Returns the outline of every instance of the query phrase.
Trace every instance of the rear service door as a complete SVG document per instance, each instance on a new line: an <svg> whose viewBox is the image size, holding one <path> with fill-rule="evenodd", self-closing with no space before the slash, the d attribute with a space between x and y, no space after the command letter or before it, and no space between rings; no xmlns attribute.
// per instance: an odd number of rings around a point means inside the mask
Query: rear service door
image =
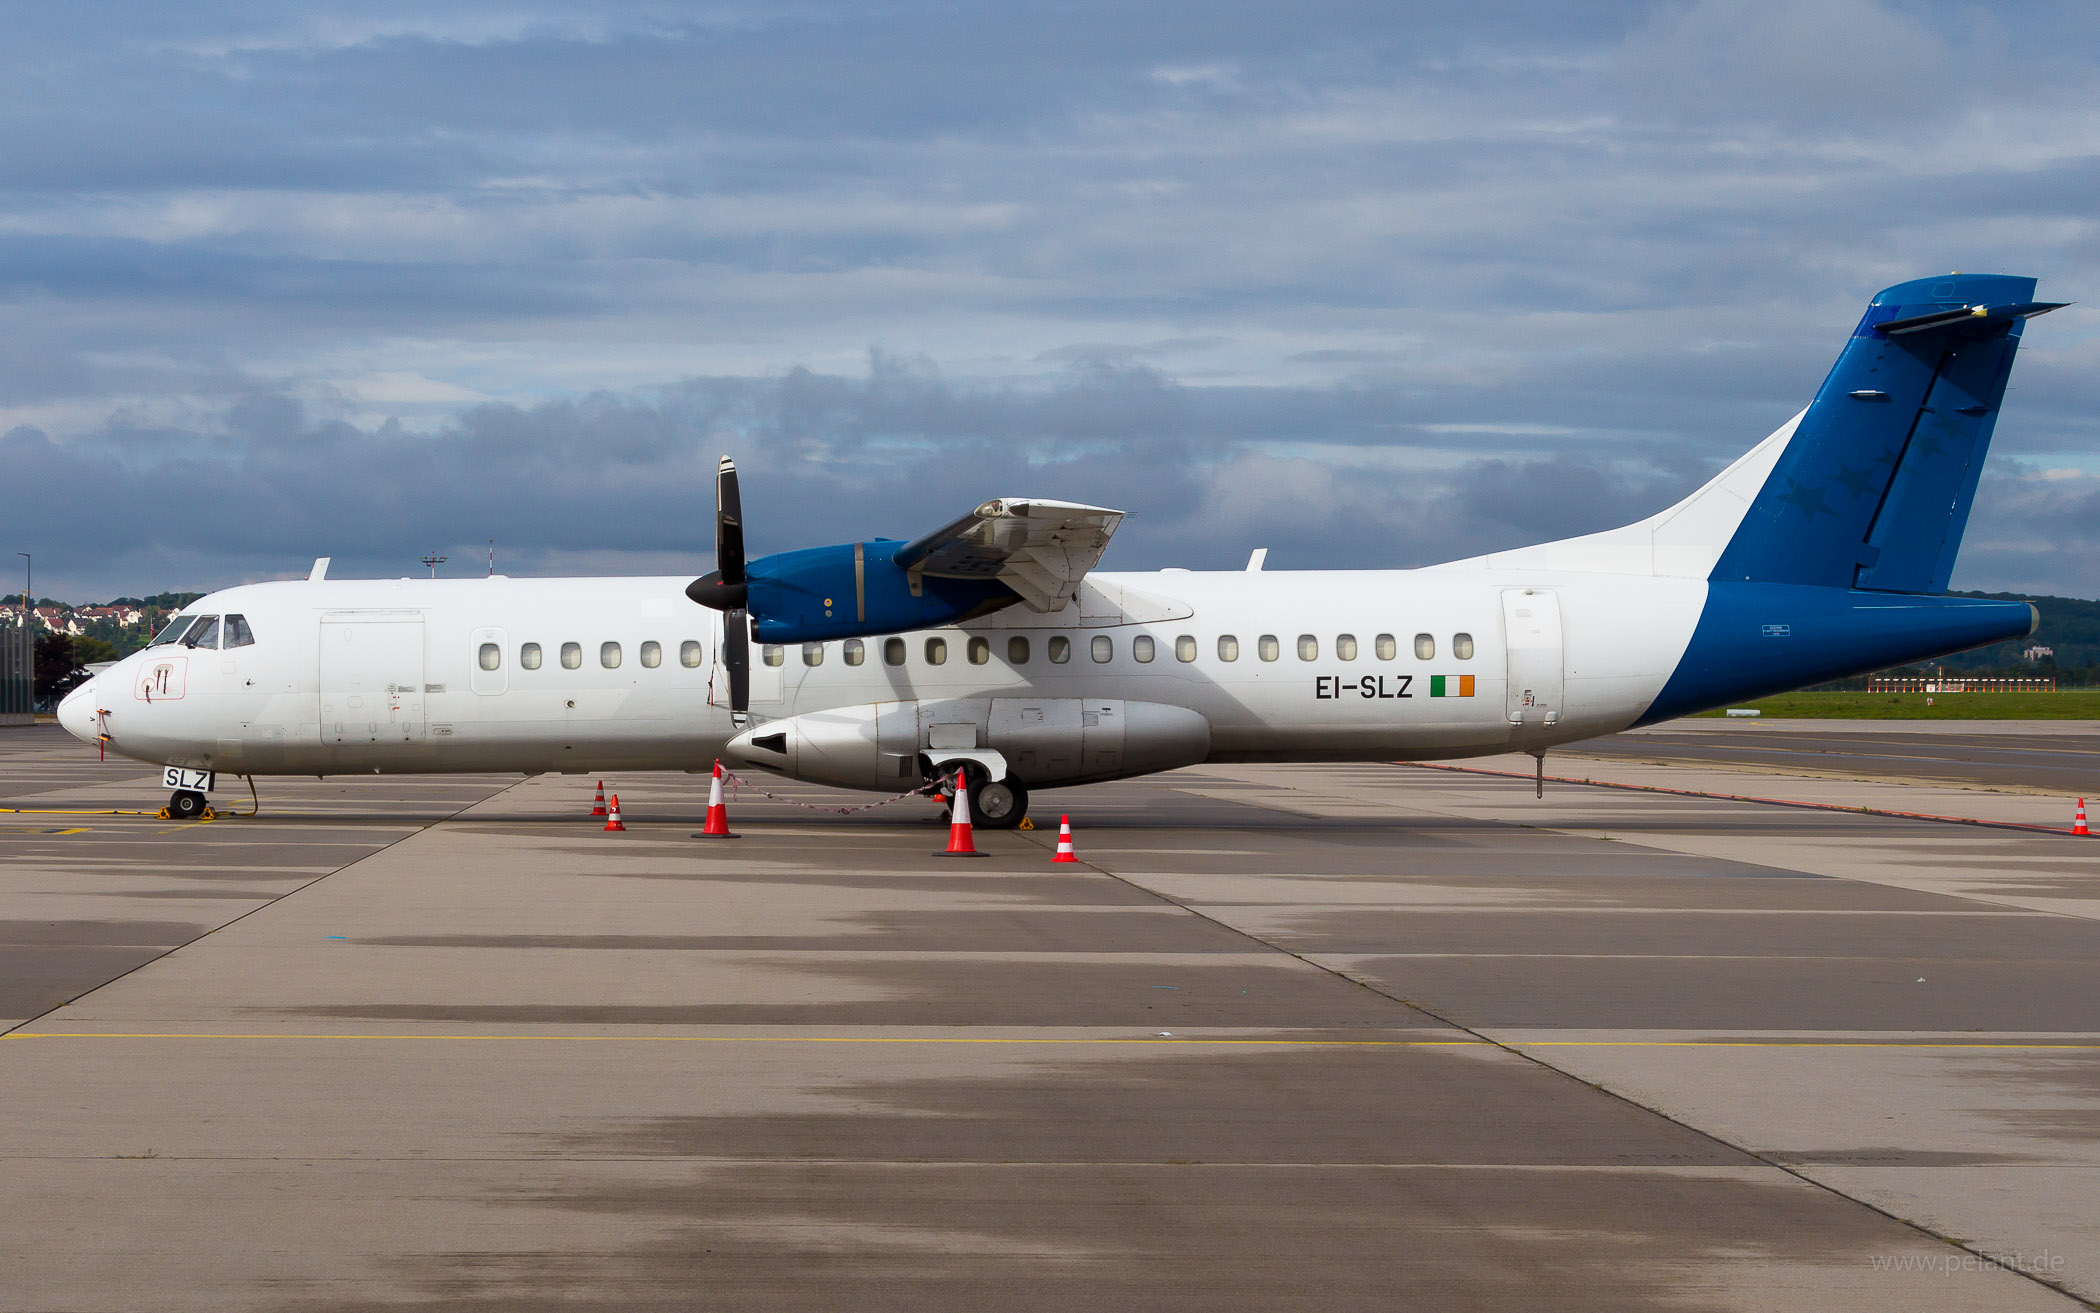
<svg viewBox="0 0 2100 1313"><path fill-rule="evenodd" d="M1506 719L1514 725L1552 725L1560 719L1565 704L1564 655L1561 614L1556 593L1541 589L1509 589L1503 591L1507 664Z"/></svg>
<svg viewBox="0 0 2100 1313"><path fill-rule="evenodd" d="M320 626L320 726L322 742L343 744L421 742L424 738L424 641L422 616L417 612L324 616Z"/></svg>

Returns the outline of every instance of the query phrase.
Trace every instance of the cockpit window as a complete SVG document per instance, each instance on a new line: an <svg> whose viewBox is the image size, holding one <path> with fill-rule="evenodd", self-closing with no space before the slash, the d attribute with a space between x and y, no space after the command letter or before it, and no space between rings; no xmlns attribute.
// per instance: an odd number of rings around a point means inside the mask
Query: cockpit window
<svg viewBox="0 0 2100 1313"><path fill-rule="evenodd" d="M231 614L224 617L222 635L222 647L228 649L253 645L255 640L252 630L243 615Z"/></svg>
<svg viewBox="0 0 2100 1313"><path fill-rule="evenodd" d="M157 646L179 641L199 619L195 614L176 615L151 641L147 646Z"/></svg>
<svg viewBox="0 0 2100 1313"><path fill-rule="evenodd" d="M185 646L192 648L215 649L219 646L219 637L220 627L219 616L203 617L203 622L184 637L183 642Z"/></svg>

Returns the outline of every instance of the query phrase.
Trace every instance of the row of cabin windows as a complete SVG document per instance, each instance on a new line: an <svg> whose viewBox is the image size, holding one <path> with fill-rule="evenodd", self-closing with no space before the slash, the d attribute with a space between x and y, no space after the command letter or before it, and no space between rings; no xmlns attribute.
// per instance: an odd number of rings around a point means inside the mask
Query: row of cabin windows
<svg viewBox="0 0 2100 1313"><path fill-rule="evenodd" d="M528 642L519 646L518 663L522 669L535 670L542 668L544 656L541 644ZM497 643L489 642L480 645L477 656L480 667L488 672L498 670L502 664L502 649ZM623 663L623 647L618 641L599 644L598 662L605 669L618 669ZM644 642L639 646L638 657L641 667L654 669L662 665L663 645L653 640ZM700 668L703 658L702 646L697 640L686 640L679 645L679 663L686 668ZM563 669L579 669L583 663L583 647L577 641L560 644L559 661Z"/></svg>
<svg viewBox="0 0 2100 1313"><path fill-rule="evenodd" d="M1031 657L1031 639L1016 634L1006 639L1006 661L1013 666L1026 665ZM964 646L965 659L972 665L988 664L992 651L991 639L973 635ZM936 636L923 639L923 657L926 665L943 665L948 658L949 639ZM883 663L893 667L905 665L909 648L902 636L883 639ZM1151 635L1138 635L1131 640L1131 657L1141 664L1155 661L1159 646ZM1095 663L1107 663L1114 659L1114 639L1106 634L1093 636L1088 643L1089 655ZM1061 635L1048 639L1046 656L1053 665L1071 661L1072 639ZM1184 634L1173 640L1173 654L1180 663L1195 662L1200 650L1197 638ZM1393 634L1378 634L1371 643L1376 660L1393 661L1398 655L1398 641ZM1351 662L1359 658L1359 641L1353 634L1340 634L1334 642L1334 658ZM1281 657L1281 643L1276 635L1261 635L1255 642L1259 660L1272 663ZM1309 662L1320 658L1320 637L1306 633L1295 640L1298 659ZM866 660L866 646L861 639L844 640L841 655L846 666L861 666ZM1416 634L1412 647L1417 660L1435 660L1438 645L1433 634ZM1469 661L1475 654L1475 642L1469 633L1452 635L1452 658ZM1222 635L1217 641L1217 658L1230 663L1240 657L1240 642L1235 635ZM826 646L823 642L802 644L802 664L813 667L823 664ZM786 660L786 645L764 644L760 656L766 666L782 667Z"/></svg>
<svg viewBox="0 0 2100 1313"><path fill-rule="evenodd" d="M1026 665L1031 657L1031 639L1016 634L1007 639L1006 658L1009 665ZM975 666L989 663L992 650L990 639L973 635L964 646L966 660ZM908 644L902 636L883 639L883 660L895 668L906 663ZM923 639L924 660L929 666L946 664L949 642L945 637ZM1053 665L1070 662L1072 639L1058 634L1047 641L1046 656ZM1131 656L1141 664L1156 660L1158 642L1148 634L1131 639ZM1089 639L1089 655L1095 663L1109 663L1114 657L1114 638L1104 634ZM1391 634L1377 634L1371 644L1376 660L1393 661L1398 655L1397 637ZM1282 646L1277 636L1263 634L1256 639L1256 654L1264 663L1280 660ZM1342 633L1335 638L1334 657L1342 661L1356 661L1360 653L1357 636ZM1174 657L1183 664L1196 661L1199 650L1197 638L1182 634L1173 641ZM1303 634L1295 642L1297 658L1308 663L1320 658L1321 643L1317 635ZM502 652L498 643L481 643L477 658L482 670L495 671L502 666ZM866 660L866 643L857 638L843 641L841 657L847 666L861 666ZM539 643L525 643L519 648L518 663L525 670L541 669L544 653ZM623 645L610 641L599 645L599 665L617 670L623 663ZM1240 657L1240 641L1235 635L1220 635L1215 646L1219 660L1231 663ZM686 639L680 646L680 665L697 669L704 659L700 642ZM1434 660L1437 650L1436 636L1424 632L1414 637L1413 648L1417 660ZM583 657L582 644L566 641L558 651L564 669L580 669ZM639 661L644 668L658 668L662 662L662 646L654 640L640 644ZM1472 660L1476 648L1471 634L1452 635L1452 658ZM785 645L764 644L760 658L769 667L785 665ZM803 665L820 666L825 658L825 643L802 644ZM240 617L232 615L227 622L239 625L243 643L254 641Z"/></svg>

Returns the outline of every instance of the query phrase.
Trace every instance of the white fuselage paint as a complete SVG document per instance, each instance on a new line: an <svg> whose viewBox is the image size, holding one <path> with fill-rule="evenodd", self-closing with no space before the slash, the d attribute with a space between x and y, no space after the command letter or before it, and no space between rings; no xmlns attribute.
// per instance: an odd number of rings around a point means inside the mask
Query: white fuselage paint
<svg viewBox="0 0 2100 1313"><path fill-rule="evenodd" d="M1074 698L1185 707L1209 724L1208 761L1429 759L1536 749L1626 728L1651 704L1683 654L1707 596L1704 578L1513 566L1486 559L1415 571L1094 573L1079 605L1049 616L1013 608L973 623L905 634L905 663L887 664L882 636L864 639L864 662L847 665L840 641L821 644L821 663L806 665L803 645L788 645L775 667L752 645L752 721L881 703ZM127 657L66 699L60 718L73 733L139 760L242 775L518 771L707 770L736 733L720 659L721 617L686 600L684 577L275 582L230 588L185 607L186 613L245 616L255 643L222 651L163 644ZM1558 613L1560 705L1525 719L1509 679L1550 681L1549 606ZM1030 640L1025 663L1007 660L1013 636ZM930 638L946 640L946 662L928 663ZM539 668L520 664L524 644L539 644ZM989 659L971 663L972 638L988 640ZM700 664L682 664L681 645L699 642ZM496 670L481 668L483 643L501 653ZM644 667L642 647L660 644L661 664ZM1472 657L1454 654L1456 634L1472 636ZM1220 637L1237 639L1238 659L1221 658ZM1070 642L1068 661L1050 660L1055 638ZM1338 655L1339 636L1355 636L1354 660ZM1195 660L1177 659L1180 639L1195 639ZM616 669L600 662L606 643L621 649ZM1153 660L1136 660L1139 637L1151 639ZM566 643L581 649L575 669L560 659ZM1094 639L1109 639L1109 660L1094 660ZM1417 656L1416 636L1427 634L1435 654ZM1263 636L1275 637L1276 659L1262 660ZM1393 655L1377 655L1380 634L1394 637ZM1300 658L1304 635L1317 641L1317 656Z"/></svg>

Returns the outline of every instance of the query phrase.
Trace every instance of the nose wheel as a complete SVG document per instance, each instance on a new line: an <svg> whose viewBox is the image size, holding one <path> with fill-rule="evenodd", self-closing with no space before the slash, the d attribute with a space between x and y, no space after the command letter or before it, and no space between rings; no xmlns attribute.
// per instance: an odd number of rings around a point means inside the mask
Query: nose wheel
<svg viewBox="0 0 2100 1313"><path fill-rule="evenodd" d="M187 820L197 819L203 815L207 806L207 799L204 793L191 790L179 790L172 793L167 809L169 816L174 819Z"/></svg>

